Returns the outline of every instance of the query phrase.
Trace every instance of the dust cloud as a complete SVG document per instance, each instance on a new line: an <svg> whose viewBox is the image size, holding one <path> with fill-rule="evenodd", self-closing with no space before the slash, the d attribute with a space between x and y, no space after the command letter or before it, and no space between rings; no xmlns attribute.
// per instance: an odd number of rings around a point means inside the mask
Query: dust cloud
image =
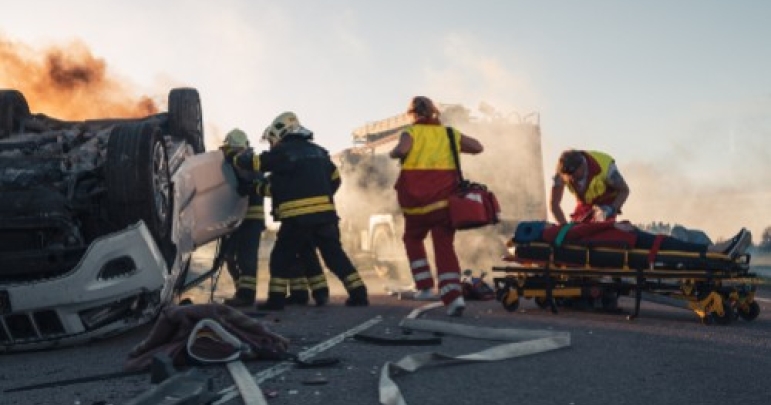
<svg viewBox="0 0 771 405"><path fill-rule="evenodd" d="M767 187L759 187L743 180L740 176L734 184L722 185L704 185L690 179L687 175L674 172L670 168L658 166L650 163L631 162L626 164L619 162L619 166L632 191L622 217L638 224L646 224L654 221L672 224L679 224L688 228L703 230L714 241L724 240L733 236L744 226L753 233L753 242L757 244L764 229L771 226L771 191Z"/></svg>
<svg viewBox="0 0 771 405"><path fill-rule="evenodd" d="M83 42L76 41L39 50L0 36L0 88L19 90L25 97L33 113L42 112L50 116L66 120L81 120L95 118L136 118L159 112L158 104L152 97L133 94L130 84L111 74L105 61L94 56Z"/></svg>

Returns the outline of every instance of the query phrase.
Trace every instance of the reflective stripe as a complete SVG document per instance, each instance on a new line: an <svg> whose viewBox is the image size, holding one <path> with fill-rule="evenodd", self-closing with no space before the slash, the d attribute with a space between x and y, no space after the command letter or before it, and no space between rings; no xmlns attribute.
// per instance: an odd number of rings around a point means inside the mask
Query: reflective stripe
<svg viewBox="0 0 771 405"><path fill-rule="evenodd" d="M413 276L415 282L430 279L432 279L432 275L430 271L425 271L423 272L414 273Z"/></svg>
<svg viewBox="0 0 771 405"><path fill-rule="evenodd" d="M449 206L448 200L441 200L425 206L419 207L414 207L408 208L402 207L403 214L414 215L419 215L424 214L438 210Z"/></svg>
<svg viewBox="0 0 771 405"><path fill-rule="evenodd" d="M420 259L418 260L412 261L410 264L410 268L414 270L414 269L418 269L423 267L427 267L428 263L427 259Z"/></svg>
<svg viewBox="0 0 771 405"><path fill-rule="evenodd" d="M260 171L260 168L261 164L259 154L254 154L252 160L252 167L254 171Z"/></svg>
<svg viewBox="0 0 771 405"><path fill-rule="evenodd" d="M344 278L343 283L346 289L346 290L350 290L354 288L359 287L364 285L358 273L353 273L348 276Z"/></svg>
<svg viewBox="0 0 771 405"><path fill-rule="evenodd" d="M440 288L439 293L440 291L440 295L444 296L445 295L451 291L458 291L462 292L462 290L460 284L454 283L456 284L448 284Z"/></svg>
<svg viewBox="0 0 771 405"><path fill-rule="evenodd" d="M358 281L346 283L345 286L347 291L348 290L349 291L358 287L364 286L364 285L363 281L359 279Z"/></svg>
<svg viewBox="0 0 771 405"><path fill-rule="evenodd" d="M283 212L280 208L278 214L280 218L288 218L303 215L321 212L325 212L334 211L335 209L334 205L330 203L331 204L327 204L309 207L301 208L290 210L283 210Z"/></svg>
<svg viewBox="0 0 771 405"><path fill-rule="evenodd" d="M277 210L278 218L287 218L307 214L330 211L334 211L335 208L329 196L318 196L314 197L304 198L286 202L280 204Z"/></svg>
<svg viewBox="0 0 771 405"><path fill-rule="evenodd" d="M246 276L240 276L237 281L236 284L236 288L255 290L257 289L257 279L256 277Z"/></svg>
<svg viewBox="0 0 771 405"><path fill-rule="evenodd" d="M290 289L295 290L301 290L308 289L308 281L306 278L302 277L303 278L296 278L290 279L289 283Z"/></svg>
<svg viewBox="0 0 771 405"><path fill-rule="evenodd" d="M328 287L326 278L323 274L321 275L315 276L308 279L309 284L311 289L314 290L321 288Z"/></svg>
<svg viewBox="0 0 771 405"><path fill-rule="evenodd" d="M250 206L247 211L245 218L248 219L263 219L265 218L264 211L264 207L261 205L253 205L255 206Z"/></svg>
<svg viewBox="0 0 771 405"><path fill-rule="evenodd" d="M269 292L276 293L283 293L285 294L290 280L283 278L277 278L273 277L270 281L269 286Z"/></svg>
<svg viewBox="0 0 771 405"><path fill-rule="evenodd" d="M310 197L286 202L282 203L279 209L289 209L311 205L326 203L331 201L328 196L318 196L314 197Z"/></svg>
<svg viewBox="0 0 771 405"><path fill-rule="evenodd" d="M438 276L438 280L441 281L453 281L460 282L460 278L459 274L453 273L439 273Z"/></svg>

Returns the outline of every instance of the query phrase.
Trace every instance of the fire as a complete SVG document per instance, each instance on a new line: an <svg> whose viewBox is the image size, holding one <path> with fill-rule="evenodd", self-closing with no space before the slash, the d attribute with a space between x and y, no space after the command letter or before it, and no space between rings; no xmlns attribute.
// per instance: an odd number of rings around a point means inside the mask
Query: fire
<svg viewBox="0 0 771 405"><path fill-rule="evenodd" d="M159 112L159 108L151 97L134 95L128 85L117 78L111 76L105 61L94 56L85 44L76 40L64 46L53 46L41 51L36 51L27 46L0 37L0 88L19 90L23 93L33 113L40 111L57 118L68 120L81 120L89 118L136 118Z"/></svg>

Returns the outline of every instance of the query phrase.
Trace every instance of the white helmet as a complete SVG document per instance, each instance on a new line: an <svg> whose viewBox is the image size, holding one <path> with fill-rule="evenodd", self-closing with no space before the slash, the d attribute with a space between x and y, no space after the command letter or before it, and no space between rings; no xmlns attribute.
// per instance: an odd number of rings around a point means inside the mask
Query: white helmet
<svg viewBox="0 0 771 405"><path fill-rule="evenodd" d="M295 113L291 112L284 112L276 117L273 121L270 127L273 136L279 140L283 138L286 134L297 131L301 128L300 122Z"/></svg>
<svg viewBox="0 0 771 405"><path fill-rule="evenodd" d="M225 137L224 144L232 148L245 148L249 147L249 142L246 133L237 128L230 131Z"/></svg>
<svg viewBox="0 0 771 405"><path fill-rule="evenodd" d="M266 141L272 145L275 145L280 139L281 138L277 135L277 131L274 131L272 124L271 126L266 127L263 133L262 140Z"/></svg>

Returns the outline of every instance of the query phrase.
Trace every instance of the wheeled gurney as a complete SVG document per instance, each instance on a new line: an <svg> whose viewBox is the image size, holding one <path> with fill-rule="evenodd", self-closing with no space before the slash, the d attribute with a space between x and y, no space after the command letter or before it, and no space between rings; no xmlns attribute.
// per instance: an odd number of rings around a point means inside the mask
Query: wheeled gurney
<svg viewBox="0 0 771 405"><path fill-rule="evenodd" d="M751 321L759 315L760 308L754 297L760 279L750 271L750 255L746 253L734 259L722 253L700 253L659 250L656 243L651 249L636 249L600 247L566 243L558 247L546 242L515 243L513 253L503 258L506 265L493 267L493 279L496 297L507 311L517 311L521 299L534 299L538 306L556 313L558 305L580 301L592 305L599 304L603 310L617 310L619 296L633 296L635 308L628 319L639 317L641 299L691 309L706 324L715 323L726 324L737 318Z"/></svg>

